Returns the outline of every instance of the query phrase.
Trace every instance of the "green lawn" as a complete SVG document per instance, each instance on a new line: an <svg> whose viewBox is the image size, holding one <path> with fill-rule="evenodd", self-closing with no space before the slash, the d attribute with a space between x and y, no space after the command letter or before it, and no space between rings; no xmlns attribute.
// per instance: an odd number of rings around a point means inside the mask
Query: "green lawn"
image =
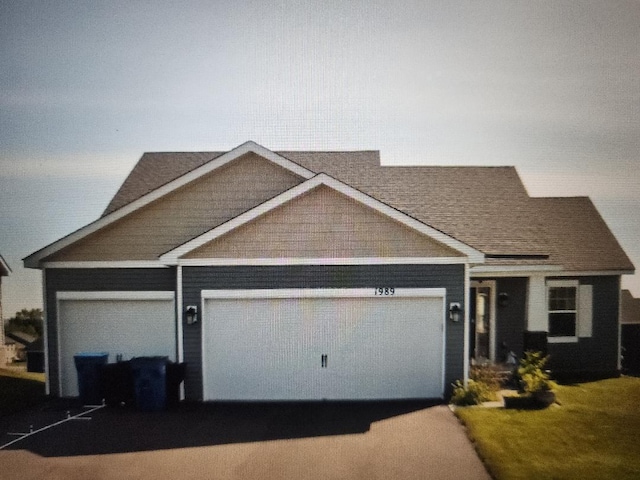
<svg viewBox="0 0 640 480"><path fill-rule="evenodd" d="M525 411L473 407L456 409L456 414L466 425L479 453L496 480L517 479L640 479L640 378L622 377L623 378L559 387L557 391L557 399L561 406L555 405L545 410Z"/></svg>
<svg viewBox="0 0 640 480"><path fill-rule="evenodd" d="M0 415L11 414L42 402L46 399L45 394L44 374L23 372L10 369L0 369Z"/></svg>

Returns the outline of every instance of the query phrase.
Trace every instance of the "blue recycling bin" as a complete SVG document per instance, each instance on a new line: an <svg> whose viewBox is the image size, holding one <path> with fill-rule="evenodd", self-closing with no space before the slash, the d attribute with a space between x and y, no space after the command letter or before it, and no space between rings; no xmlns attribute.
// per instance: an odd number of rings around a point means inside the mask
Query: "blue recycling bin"
<svg viewBox="0 0 640 480"><path fill-rule="evenodd" d="M136 405L139 410L148 412L161 411L165 409L167 400L166 391L166 368L169 357L163 356L157 356L153 357L138 357L132 358L130 362L133 375L134 388Z"/></svg>
<svg viewBox="0 0 640 480"><path fill-rule="evenodd" d="M74 355L74 361L77 373L79 397L83 405L98 405L102 403L101 379L101 368L108 363L108 352L81 352Z"/></svg>

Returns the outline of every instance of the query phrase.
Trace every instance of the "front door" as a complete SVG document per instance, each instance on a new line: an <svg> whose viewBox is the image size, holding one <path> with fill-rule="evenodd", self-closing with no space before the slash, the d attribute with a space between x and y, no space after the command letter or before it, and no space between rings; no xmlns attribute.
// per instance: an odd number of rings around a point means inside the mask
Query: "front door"
<svg viewBox="0 0 640 480"><path fill-rule="evenodd" d="M470 308L470 320L471 324L470 335L470 354L475 363L495 362L495 281L484 281L475 281L471 283Z"/></svg>

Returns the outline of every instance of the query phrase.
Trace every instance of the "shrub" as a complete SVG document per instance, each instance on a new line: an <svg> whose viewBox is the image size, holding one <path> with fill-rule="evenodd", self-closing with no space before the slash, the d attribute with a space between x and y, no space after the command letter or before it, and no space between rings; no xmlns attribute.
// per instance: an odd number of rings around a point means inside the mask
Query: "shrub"
<svg viewBox="0 0 640 480"><path fill-rule="evenodd" d="M483 402L495 399L495 391L491 389L488 385L481 381L477 381L470 379L468 381L467 388L465 388L463 383L459 380L453 385L454 389L451 399L451 403L461 406L477 405Z"/></svg>
<svg viewBox="0 0 640 480"><path fill-rule="evenodd" d="M471 367L470 371L469 378L475 381L484 383L492 392L500 391L502 379L500 374L496 368L491 365L476 365Z"/></svg>
<svg viewBox="0 0 640 480"><path fill-rule="evenodd" d="M540 352L534 351L527 351L521 360L517 372L520 388L523 393L532 393L542 391L546 391L554 389L557 385L550 378L549 374L544 369L549 357L544 355Z"/></svg>

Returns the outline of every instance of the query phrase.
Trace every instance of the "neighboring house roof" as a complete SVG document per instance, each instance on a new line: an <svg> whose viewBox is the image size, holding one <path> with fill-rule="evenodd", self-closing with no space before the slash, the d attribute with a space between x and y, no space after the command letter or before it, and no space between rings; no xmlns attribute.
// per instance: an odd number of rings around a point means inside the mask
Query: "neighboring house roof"
<svg viewBox="0 0 640 480"><path fill-rule="evenodd" d="M89 226L88 233L153 199L211 171L218 165L249 151L265 156L300 176L302 183L317 174L324 173L390 207L485 254L487 265L540 265L560 267L566 271L612 271L633 272L633 265L591 202L588 198L533 198L529 196L514 167L456 167L422 166L401 167L381 166L378 151L338 152L300 152L284 151L272 152L252 142L248 142L229 152L185 152L145 153L117 192L100 219ZM25 259L26 266L34 266L57 247L58 241ZM68 236L62 248L83 234L83 229Z"/></svg>
<svg viewBox="0 0 640 480"><path fill-rule="evenodd" d="M34 341L28 344L25 349L29 352L44 352L44 339L43 337L39 337Z"/></svg>
<svg viewBox="0 0 640 480"><path fill-rule="evenodd" d="M11 270L6 262L2 256L0 254L0 276L8 276L11 271Z"/></svg>
<svg viewBox="0 0 640 480"><path fill-rule="evenodd" d="M17 343L21 344L26 346L36 341L38 337L22 332L15 331L13 332L6 332L6 337L11 339Z"/></svg>
<svg viewBox="0 0 640 480"><path fill-rule="evenodd" d="M622 296L621 303L621 324L640 324L640 298L634 298L629 290L622 290L621 295Z"/></svg>

